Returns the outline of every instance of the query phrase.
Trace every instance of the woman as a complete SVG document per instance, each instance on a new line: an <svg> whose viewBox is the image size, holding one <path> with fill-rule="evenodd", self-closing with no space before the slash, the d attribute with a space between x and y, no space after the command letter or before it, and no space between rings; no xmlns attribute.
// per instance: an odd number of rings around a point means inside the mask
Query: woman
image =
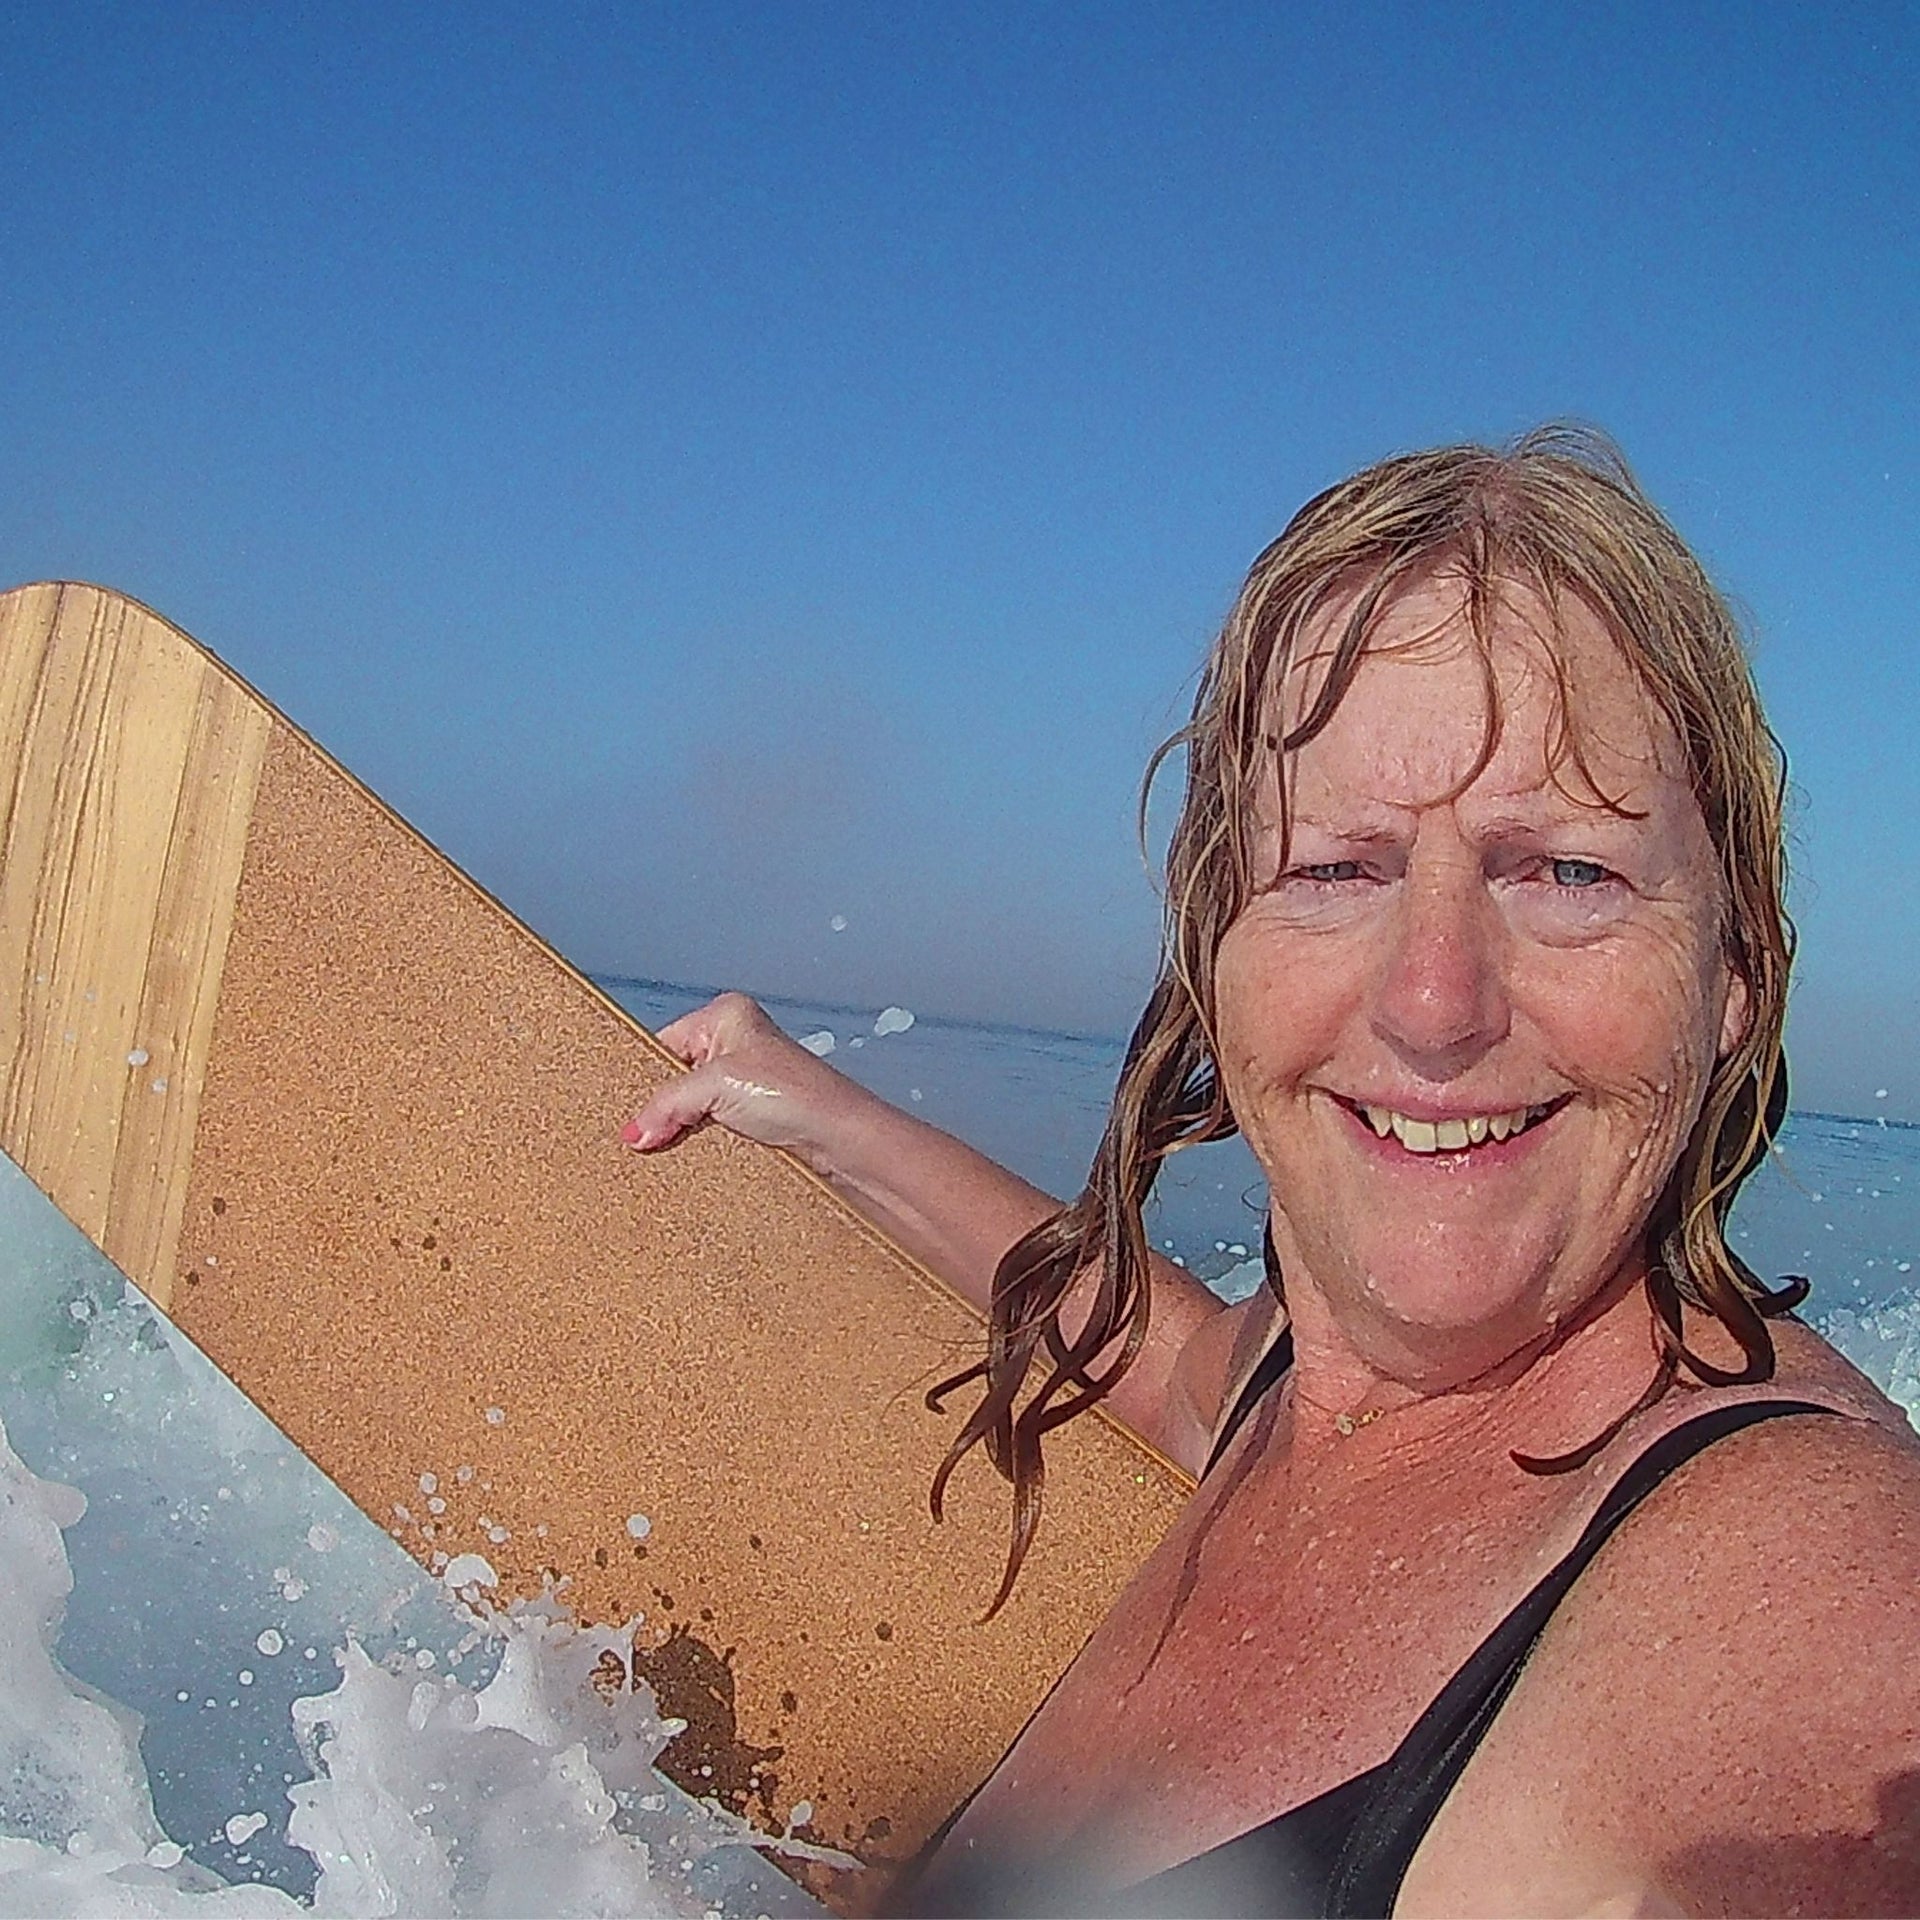
<svg viewBox="0 0 1920 1920"><path fill-rule="evenodd" d="M993 1310L984 1396L955 1447L986 1444L1017 1487L1012 1578L1037 1517L1037 1459L1046 1427L1094 1399L1203 1478L1187 1510L942 1843L920 1886L926 1906L1162 1912L1920 1912L1920 1460L1903 1417L1787 1310L1804 1289L1769 1290L1728 1251L1721 1223L1785 1106L1780 1047L1791 930L1782 905L1781 770L1730 616L1693 558L1604 444L1546 432L1504 454L1464 447L1386 461L1312 501L1255 565L1209 662L1189 729L1187 798L1170 850L1166 955L1085 1194L1069 1209L842 1080L730 995L666 1030L692 1070L639 1112L627 1137L651 1151L705 1117L794 1150L891 1235ZM1269 1293L1231 1311L1146 1249L1139 1208L1167 1151L1239 1128L1270 1179Z"/></svg>

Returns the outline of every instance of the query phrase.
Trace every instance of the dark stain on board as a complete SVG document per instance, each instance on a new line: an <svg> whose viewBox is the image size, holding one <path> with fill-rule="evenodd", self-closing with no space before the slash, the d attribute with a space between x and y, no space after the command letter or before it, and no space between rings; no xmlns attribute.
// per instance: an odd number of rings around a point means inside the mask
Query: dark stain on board
<svg viewBox="0 0 1920 1920"><path fill-rule="evenodd" d="M634 1673L653 1689L663 1714L683 1719L687 1728L663 1750L656 1765L694 1798L711 1796L733 1812L745 1815L755 1806L765 1821L778 1825L783 1815L777 1804L780 1777L770 1770L785 1752L781 1746L757 1747L739 1737L735 1704L734 1647L720 1652L682 1625L676 1625L660 1645L634 1647Z"/></svg>

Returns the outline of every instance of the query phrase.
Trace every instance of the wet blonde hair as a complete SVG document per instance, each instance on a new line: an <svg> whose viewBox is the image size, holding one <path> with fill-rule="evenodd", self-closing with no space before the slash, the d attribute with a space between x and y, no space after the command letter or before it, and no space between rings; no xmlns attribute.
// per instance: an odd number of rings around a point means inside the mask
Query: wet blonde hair
<svg viewBox="0 0 1920 1920"><path fill-rule="evenodd" d="M1162 956L1155 985L1127 1049L1102 1140L1080 1197L1016 1242L996 1269L986 1360L933 1390L930 1402L977 1378L986 1383L933 1484L935 1514L956 1464L979 1445L1014 1488L1012 1542L996 1611L1010 1591L1041 1515L1044 1435L1105 1397L1135 1360L1147 1334L1152 1292L1143 1205L1168 1154L1236 1132L1217 1066L1215 963L1223 936L1254 892L1259 791L1278 761L1283 848L1288 825L1291 756L1324 728L1348 690L1381 612L1402 588L1442 567L1459 580L1489 678L1488 758L1501 725L1488 646L1502 587L1530 588L1550 611L1577 600L1599 617L1672 727L1721 869L1726 957L1750 998L1746 1034L1714 1067L1693 1129L1647 1223L1647 1288L1662 1358L1656 1383L1636 1406L1576 1454L1521 1464L1543 1472L1579 1464L1671 1384L1679 1368L1716 1385L1769 1378L1775 1356L1765 1320L1804 1298L1803 1280L1772 1291L1728 1248L1723 1228L1735 1194L1768 1148L1786 1108L1782 1035L1794 934L1785 906L1784 756L1762 713L1738 623L1694 556L1601 434L1554 425L1500 450L1468 444L1386 459L1316 496L1254 563L1203 670L1190 722L1153 757L1141 802L1168 755L1185 750L1186 792L1168 852ZM1273 731L1276 700L1310 627L1345 609L1300 717L1281 738ZM1564 668L1548 635L1560 695L1555 767L1573 766L1597 804L1621 810L1589 774ZM1747 1365L1730 1374L1694 1353L1683 1335L1683 1303L1714 1316L1739 1342ZM1083 1323L1069 1327L1061 1309L1078 1276L1092 1269L1100 1279Z"/></svg>

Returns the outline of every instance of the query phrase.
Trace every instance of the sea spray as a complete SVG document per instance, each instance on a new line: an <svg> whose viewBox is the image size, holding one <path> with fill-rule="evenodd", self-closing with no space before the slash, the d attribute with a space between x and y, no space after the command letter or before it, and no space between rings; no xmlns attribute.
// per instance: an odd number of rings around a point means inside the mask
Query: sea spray
<svg viewBox="0 0 1920 1920"><path fill-rule="evenodd" d="M139 1753L140 1717L73 1677L58 1659L56 1646L73 1580L62 1534L82 1518L87 1502L76 1490L34 1475L15 1454L0 1423L0 1915L157 1915L205 1911L239 1915L296 1913L299 1905L277 1889L223 1887L218 1878L185 1858L158 1823Z"/></svg>
<svg viewBox="0 0 1920 1920"><path fill-rule="evenodd" d="M0 1517L0 1914L299 1913L308 1896L326 1913L574 1912L816 1914L821 1910L756 1850L776 1843L733 1815L695 1802L649 1766L674 1728L633 1673L630 1629L578 1627L559 1593L497 1607L480 1556L462 1568L465 1606L341 1495L11 1167L0 1160L0 1411L6 1419Z"/></svg>
<svg viewBox="0 0 1920 1920"><path fill-rule="evenodd" d="M351 1638L338 1655L339 1685L291 1708L313 1776L290 1787L286 1837L319 1867L311 1911L328 1916L512 1914L679 1915L804 1908L804 1896L754 1873L742 1849L776 1844L727 1811L693 1802L655 1773L652 1763L684 1724L664 1716L632 1662L632 1628L582 1628L554 1596L471 1612L467 1643L495 1642L499 1657L484 1683L424 1672L398 1655L380 1663ZM62 1536L86 1510L80 1493L31 1473L0 1429L0 1781L0 1915L295 1914L302 1905L274 1887L224 1885L160 1828L139 1754L139 1717L75 1679L60 1663L56 1647L72 1576ZM262 1807L230 1816L227 1839L244 1847L272 1818Z"/></svg>

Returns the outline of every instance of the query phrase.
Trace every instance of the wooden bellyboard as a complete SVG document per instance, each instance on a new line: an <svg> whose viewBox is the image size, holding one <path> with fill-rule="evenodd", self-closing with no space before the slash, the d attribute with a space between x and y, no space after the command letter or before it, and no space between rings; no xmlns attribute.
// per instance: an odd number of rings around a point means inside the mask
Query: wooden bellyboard
<svg viewBox="0 0 1920 1920"><path fill-rule="evenodd" d="M777 1831L794 1802L814 1803L806 1835L873 1863L825 1889L847 1911L884 1899L885 1879L984 1774L1166 1527L1188 1488L1183 1475L1102 1418L1081 1419L1050 1442L1046 1524L1012 1602L983 1625L1005 1547L1007 1490L976 1457L960 1471L937 1529L925 1496L956 1419L927 1411L923 1390L980 1349L973 1310L852 1214L790 1157L709 1129L669 1154L641 1159L618 1144L621 1121L676 1066L650 1036L203 649L143 606L94 586L41 583L0 596L0 1147L366 1511L418 1556L481 1552L512 1596L564 1577L573 1606L596 1623L645 1614L637 1645L664 1707L690 1723L663 1763L678 1780Z"/></svg>

